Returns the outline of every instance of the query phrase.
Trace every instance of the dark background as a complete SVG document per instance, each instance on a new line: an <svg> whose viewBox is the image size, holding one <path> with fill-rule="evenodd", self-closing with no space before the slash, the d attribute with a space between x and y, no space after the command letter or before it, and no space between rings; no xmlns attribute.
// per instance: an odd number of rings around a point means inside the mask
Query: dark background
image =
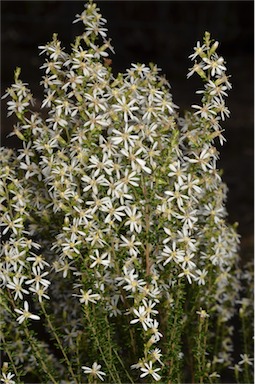
<svg viewBox="0 0 255 384"><path fill-rule="evenodd" d="M232 75L231 81L234 88L229 92L227 103L232 115L223 125L227 142L220 150L221 154L218 166L224 169L223 177L229 188L227 208L230 222L239 221L239 232L242 236L241 253L243 261L253 258L253 202L254 198L253 185L253 144L254 46L254 8L253 1L105 1L97 1L97 3L108 22L107 26L116 54L111 57L113 61L112 65L114 73L128 69L131 63L143 62L147 64L151 61L159 66L172 86L173 100L180 108L181 114L184 109L189 109L190 105L200 101L195 91L203 86L197 78L186 79L188 68L192 66L188 58L197 40L201 40L205 31L209 31L214 39L220 42L219 52L227 61L228 74ZM76 14L84 10L84 1L1 1L1 95L13 81L13 73L16 66L20 66L22 70L21 77L23 81L28 82L32 91L39 102L43 99L43 89L39 84L43 72L39 68L43 63L44 57L39 55L38 46L50 41L53 33L57 32L63 46L68 49L75 36L82 33L82 23L72 24ZM6 135L11 131L14 120L6 117L6 101L4 100L1 107L2 145L13 147L20 145L14 137L6 139Z"/></svg>

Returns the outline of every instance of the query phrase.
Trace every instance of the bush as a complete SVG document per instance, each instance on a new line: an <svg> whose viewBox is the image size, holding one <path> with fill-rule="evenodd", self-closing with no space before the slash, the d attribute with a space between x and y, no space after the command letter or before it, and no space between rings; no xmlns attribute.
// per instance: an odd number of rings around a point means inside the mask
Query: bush
<svg viewBox="0 0 255 384"><path fill-rule="evenodd" d="M248 265L242 271L238 254L240 240L235 225L228 225L225 205L227 188L216 165L219 155L214 142L225 143L221 123L230 113L224 101L231 86L223 57L217 55L218 43L206 32L202 43L198 42L190 58L194 63L187 76L198 74L204 82L201 105L192 105L194 112L187 111L181 118L170 94L170 86L156 65L132 64L126 73L113 77L108 51L113 49L106 35L105 20L93 2L87 2L84 12L75 19L84 23L84 33L76 38L69 53L65 52L55 33L52 41L39 49L48 56L41 68L46 72L42 79L45 95L42 105L42 114L33 111L34 99L26 84L20 80L20 69L15 70L15 82L6 92L9 115L16 114L18 122L13 131L24 144L18 151L1 147L1 181L2 235L1 266L2 342L4 357L1 380L5 383L37 382L50 383L93 383L105 380L112 383L165 382L170 383L193 382L219 382L221 373L227 368L233 368L237 381L252 382L251 334L252 306L252 266ZM239 314L243 327L243 353L235 365L233 339L233 318Z"/></svg>

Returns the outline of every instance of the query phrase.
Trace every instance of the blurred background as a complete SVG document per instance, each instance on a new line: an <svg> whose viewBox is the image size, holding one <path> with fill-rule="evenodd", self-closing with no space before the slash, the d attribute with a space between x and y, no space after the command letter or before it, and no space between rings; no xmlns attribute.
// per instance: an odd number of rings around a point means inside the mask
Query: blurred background
<svg viewBox="0 0 255 384"><path fill-rule="evenodd" d="M173 100L180 108L181 113L195 103L199 103L199 97L194 92L203 86L197 77L186 79L188 68L192 66L188 58L197 42L202 39L205 31L209 31L214 39L220 42L218 53L225 58L233 87L229 94L227 103L232 115L223 125L227 142L224 146L219 148L221 154L218 166L224 170L223 178L229 188L227 207L230 222L239 222L239 232L242 236L241 255L244 261L253 258L253 232L254 194L253 185L254 167L253 140L254 108L254 1L104 1L97 1L97 3L108 22L107 26L116 54L111 56L113 70L115 74L130 67L131 63L141 62L147 64L154 61L161 69L172 86ZM43 56L39 56L38 46L51 41L52 34L57 32L63 46L68 49L75 36L82 33L82 23L72 24L76 14L83 12L85 1L5 1L1 0L1 96L12 82L14 69L18 66L22 67L21 77L23 81L28 82L32 91L38 102L38 109L43 96L43 89L39 84L43 72L39 68L43 63ZM6 138L15 120L11 117L6 119L6 100L2 100L1 110L1 128L2 146L17 147L21 144L13 137Z"/></svg>

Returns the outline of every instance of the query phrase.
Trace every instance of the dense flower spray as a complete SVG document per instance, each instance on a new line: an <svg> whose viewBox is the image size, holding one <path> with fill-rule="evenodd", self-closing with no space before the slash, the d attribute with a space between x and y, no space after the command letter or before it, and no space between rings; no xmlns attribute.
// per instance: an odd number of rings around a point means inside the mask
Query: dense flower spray
<svg viewBox="0 0 255 384"><path fill-rule="evenodd" d="M250 298L242 296L241 281L243 277L239 265L239 237L234 226L227 223L225 203L227 189L217 168L218 153L214 140L224 143L223 129L220 124L230 115L224 99L231 88L224 59L217 54L218 43L206 32L202 43L198 42L190 59L195 62L187 77L197 73L205 81L200 105L192 105L194 110L180 117L170 91L170 86L156 65L133 64L124 74L112 75L108 54L114 50L107 37L104 19L93 2L88 2L82 14L77 16L75 22L82 21L85 32L76 38L69 54L65 52L55 34L52 41L39 49L47 58L41 68L46 72L41 82L44 88L43 115L33 111L33 97L26 84L20 80L20 69L16 70L14 83L6 92L9 115L15 114L19 121L13 131L24 144L17 152L1 147L1 209L2 240L0 274L2 280L3 332L2 341L8 364L3 367L2 382L21 383L23 379L56 383L92 383L105 380L112 383L161 381L169 383L180 382L219 382L220 373L224 368L233 366L237 375L250 379L251 352L247 347L239 362L234 366L231 320L239 308L250 307ZM247 268L246 280L253 280Z"/></svg>

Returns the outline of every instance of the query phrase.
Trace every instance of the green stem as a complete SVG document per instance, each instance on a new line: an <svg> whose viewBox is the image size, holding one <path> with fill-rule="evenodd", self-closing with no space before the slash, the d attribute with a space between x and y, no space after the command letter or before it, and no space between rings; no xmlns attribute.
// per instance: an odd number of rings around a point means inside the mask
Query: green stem
<svg viewBox="0 0 255 384"><path fill-rule="evenodd" d="M67 365L68 370L74 381L74 382L78 384L69 359L67 355L57 334L51 321L49 316L46 311L43 303L41 302L40 304L44 315L47 321L49 327L57 343L59 348L63 355L65 361Z"/></svg>
<svg viewBox="0 0 255 384"><path fill-rule="evenodd" d="M94 326L92 322L91 321L89 312L88 314L88 309L85 305L84 307L84 312L87 320L89 324L89 326L92 331L94 338L96 342L97 347L106 366L111 377L114 383L119 383L121 384L121 381L119 377L117 381L114 375L113 376L112 368L108 363L108 362L101 347L100 342L98 339L97 335L97 331ZM118 377L118 374L117 375Z"/></svg>
<svg viewBox="0 0 255 384"><path fill-rule="evenodd" d="M49 371L46 364L44 359L41 355L40 351L37 345L34 341L32 336L31 336L28 328L26 324L25 323L21 325L23 325L24 331L28 341L33 349L35 354L41 365L42 370L43 370L50 379L51 380L53 384L58 384L55 380L54 378ZM13 308L15 309L15 304L11 295L8 290L8 299L11 303ZM21 376L17 374L16 376L19 376L17 377ZM10 313L9 307L8 310Z"/></svg>
<svg viewBox="0 0 255 384"><path fill-rule="evenodd" d="M174 352L174 350L176 346L176 342L178 342L176 334L177 334L177 330L178 326L177 322L179 318L179 306L181 294L182 292L180 280L178 280L177 291L177 295L175 303L176 303L175 308L176 308L174 318L173 324L171 328L170 340L169 343L169 350ZM173 368L175 368L177 363L174 359L174 353L172 352L171 351L171 355L169 364L169 368L168 377L169 377L168 384L174 383L176 379L172 378L173 372Z"/></svg>
<svg viewBox="0 0 255 384"><path fill-rule="evenodd" d="M121 358L120 359L119 355L115 349L113 349L113 350L121 365L125 371L126 374L129 379L131 384L134 384L134 381L133 380L126 369Z"/></svg>
<svg viewBox="0 0 255 384"><path fill-rule="evenodd" d="M8 344L5 340L3 333L1 336L3 345L4 345L4 350L8 357L12 366L12 369L16 377L19 379L20 375L17 370L15 364L13 360L12 355L9 349Z"/></svg>
<svg viewBox="0 0 255 384"><path fill-rule="evenodd" d="M40 352L34 342L33 338L32 338L26 325L24 325L24 330L27 338L37 358L40 362L42 369L47 375L52 382L54 384L58 384L57 382L51 374L48 369L44 359L41 355Z"/></svg>
<svg viewBox="0 0 255 384"><path fill-rule="evenodd" d="M245 326L245 319L243 315L242 317L242 329L244 345L244 353L247 355L249 355L247 339L247 331L248 327ZM250 380L249 369L248 371L249 366L246 362L244 365L244 379L245 383L248 383L252 382Z"/></svg>

